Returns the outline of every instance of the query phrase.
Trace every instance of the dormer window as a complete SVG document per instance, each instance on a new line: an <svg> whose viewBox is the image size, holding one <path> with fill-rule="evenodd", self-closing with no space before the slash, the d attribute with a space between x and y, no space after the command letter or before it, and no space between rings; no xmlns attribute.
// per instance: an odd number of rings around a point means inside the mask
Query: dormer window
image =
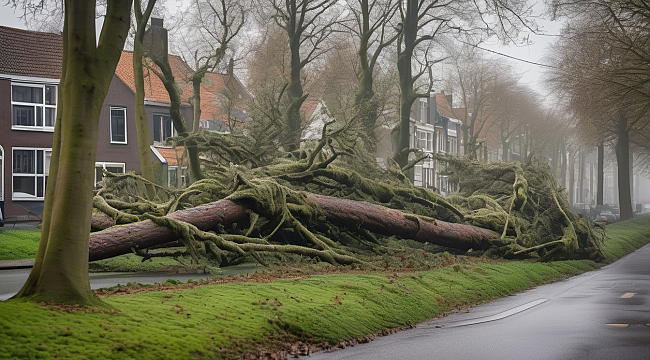
<svg viewBox="0 0 650 360"><path fill-rule="evenodd" d="M12 83L12 129L19 130L53 131L55 122L56 114L57 85L34 84Z"/></svg>

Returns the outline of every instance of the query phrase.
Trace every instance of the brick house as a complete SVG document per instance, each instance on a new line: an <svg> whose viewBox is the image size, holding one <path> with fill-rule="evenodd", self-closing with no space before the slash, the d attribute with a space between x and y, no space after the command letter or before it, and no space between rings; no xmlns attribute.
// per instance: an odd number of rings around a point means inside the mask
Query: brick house
<svg viewBox="0 0 650 360"><path fill-rule="evenodd" d="M58 34L29 31L0 26L0 211L6 218L16 220L41 217L51 154L58 86L61 74L62 36ZM102 180L104 169L113 173L140 172L135 125L135 89L133 77L132 52L123 51L100 114L95 177L96 185ZM170 99L162 83L152 70L153 65L145 65L145 110L147 115L153 163L157 164L157 181L165 186L184 187L187 168L182 148L170 150L165 141L169 137L176 135L169 116ZM208 73L204 79L201 91L201 126L208 130L226 130L240 122L250 121L242 107L250 99L250 95L233 73L232 61L226 74ZM179 56L170 56L170 62L176 79L183 92L182 99L187 100L192 93L191 83L185 81L191 69ZM187 122L188 128L192 128L193 112L189 103L185 102L181 104L181 112Z"/></svg>
<svg viewBox="0 0 650 360"><path fill-rule="evenodd" d="M60 34L36 32L0 26L0 207L6 219L24 219L41 215L49 170L59 81L61 73L62 38ZM140 167L137 151L134 118L134 96L118 77L114 77L102 109L99 123L96 182L101 180L103 168L114 172L137 171Z"/></svg>

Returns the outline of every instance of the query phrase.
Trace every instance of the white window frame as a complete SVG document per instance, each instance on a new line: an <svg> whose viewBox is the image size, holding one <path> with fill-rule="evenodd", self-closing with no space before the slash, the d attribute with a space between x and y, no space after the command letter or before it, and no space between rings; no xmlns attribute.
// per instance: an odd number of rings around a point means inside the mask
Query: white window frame
<svg viewBox="0 0 650 360"><path fill-rule="evenodd" d="M11 116L12 130L40 131L47 132L53 132L56 119L58 97L57 97L59 89L58 84L54 83L43 83L17 82L13 81L11 84ZM40 109L42 116L42 125L18 125L14 124L14 106L26 106L33 107L35 110ZM15 86L38 88L42 89L42 103L33 103L14 101L13 96L13 87ZM53 98L55 102L55 105L45 104L45 94L46 86L54 88ZM52 125L45 126L46 116L46 109L54 110Z"/></svg>
<svg viewBox="0 0 650 360"><path fill-rule="evenodd" d="M449 146L449 154L458 154L458 145L457 141L458 141L457 137L453 136L448 136Z"/></svg>
<svg viewBox="0 0 650 360"><path fill-rule="evenodd" d="M97 176L97 168L101 168L105 171L107 167L114 167L116 168L121 167L122 169L122 174L126 173L125 172L125 163L113 162L95 162L94 179L94 188L98 188L97 187L98 182L102 180L103 178L98 181Z"/></svg>
<svg viewBox="0 0 650 360"><path fill-rule="evenodd" d="M111 106L109 112L109 119L110 141L111 144L128 144L128 126L127 111L126 107L118 106ZM124 141L118 141L113 139L113 119L112 114L113 110L118 111L120 110L123 111L124 117Z"/></svg>
<svg viewBox="0 0 650 360"><path fill-rule="evenodd" d="M168 166L167 173L167 186L171 188L178 188L179 179L179 175L178 172L179 171L178 166ZM175 179L176 186L172 186L172 182L171 171L174 170L176 174Z"/></svg>
<svg viewBox="0 0 650 360"><path fill-rule="evenodd" d="M433 132L424 130L417 130L416 145L416 147L423 150L423 151L432 152L433 150Z"/></svg>
<svg viewBox="0 0 650 360"><path fill-rule="evenodd" d="M428 100L426 99L420 99L420 108L419 106L420 114L420 122L425 123L427 123L427 116L428 104Z"/></svg>
<svg viewBox="0 0 650 360"><path fill-rule="evenodd" d="M437 135L437 152L442 154L446 153L446 142L444 130L438 130L440 131L436 131Z"/></svg>
<svg viewBox="0 0 650 360"><path fill-rule="evenodd" d="M154 113L152 117L152 124L153 128L151 129L155 129L156 116L160 116L161 117L159 121L160 121L160 135L162 139L160 140L156 140L155 137L155 130L153 133L153 142L156 143L164 144L167 138L163 138L164 136L164 132L162 118L166 116L170 117L171 135L168 137L172 137L177 136L176 130L173 124L173 121L171 121L171 117L169 114L155 113Z"/></svg>
<svg viewBox="0 0 650 360"><path fill-rule="evenodd" d="M45 193L47 181L49 174L49 166L51 159L52 148L12 147L12 200L21 201L32 201L30 200L43 201L45 198ZM34 151L34 173L14 173L14 151ZM34 178L34 188L35 196L27 193L21 193L18 196L14 190L15 177L28 178ZM43 173L38 173L38 151L43 151ZM42 196L38 196L38 178L42 178L43 180ZM50 159L48 161L48 154Z"/></svg>
<svg viewBox="0 0 650 360"><path fill-rule="evenodd" d="M181 188L186 188L187 186L188 169L186 166L182 166L184 167L181 167L180 176L180 184Z"/></svg>

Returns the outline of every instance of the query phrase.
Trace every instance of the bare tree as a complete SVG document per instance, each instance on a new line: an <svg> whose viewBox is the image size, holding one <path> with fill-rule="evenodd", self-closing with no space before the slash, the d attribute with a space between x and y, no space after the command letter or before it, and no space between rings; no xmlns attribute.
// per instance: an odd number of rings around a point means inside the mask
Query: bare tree
<svg viewBox="0 0 650 360"><path fill-rule="evenodd" d="M201 84L207 72L214 71L222 62L226 56L234 40L240 33L244 26L246 18L246 13L243 6L240 2L229 0L195 0L186 15L189 20L185 24L182 38L184 46L182 46L193 60L189 61L193 66L192 73L186 74L187 80L191 82L193 91L190 101L193 107L193 120L192 131L197 132L199 128L199 123L201 116Z"/></svg>
<svg viewBox="0 0 650 360"><path fill-rule="evenodd" d="M96 37L94 17L96 9L96 1L65 0L64 5L62 77L60 82L57 118L54 135L49 179L46 192L41 239L35 262L29 277L16 297L30 297L39 301L88 305L97 303L91 292L88 274L89 234L92 204L95 160L97 148L97 135L100 112L120 57L129 28L131 0L107 0L106 15L98 42Z"/></svg>
<svg viewBox="0 0 650 360"><path fill-rule="evenodd" d="M408 163L409 149L409 128L411 107L417 98L428 95L417 91L415 85L419 79L429 71L430 66L442 58L435 58L431 42L437 39L444 34L452 33L457 37L467 37L469 41L478 36L496 34L505 39L511 39L525 26L530 26L526 17L531 11L525 1L518 0L494 2L490 1L406 0L399 3L401 20L397 42L397 67L399 72L400 98L399 124L396 130L398 134L397 146L394 150L393 159L401 169ZM417 57L416 51L421 51L421 55Z"/></svg>
<svg viewBox="0 0 650 360"><path fill-rule="evenodd" d="M559 56L555 59L557 69L550 77L551 83L568 98L569 109L575 113L578 127L585 133L592 134L593 146L606 141L616 141L615 147L618 167L619 204L622 220L632 217L630 146L641 140L641 135L650 122L650 94L646 90L650 80L650 48L647 43L650 27L647 21L650 17L646 1L602 1L580 4L558 4L557 9L571 16L568 25L563 31L563 37L554 50Z"/></svg>
<svg viewBox="0 0 650 360"><path fill-rule="evenodd" d="M492 59L486 59L472 47L466 46L459 49L450 49L450 55L448 61L451 66L450 73L446 81L446 90L453 94L455 99L459 99L462 107L455 111L457 118L463 122L462 129L464 140L464 155L474 159L478 158L478 151L482 146L479 140L486 132L490 125L491 113L494 108L489 106L492 100L498 96L499 90L499 82L504 80L509 74L502 62Z"/></svg>
<svg viewBox="0 0 650 360"><path fill-rule="evenodd" d="M326 41L333 32L337 31L336 27L339 22L342 9L337 6L337 0L260 0L264 8L270 7L268 16L280 27L286 32L290 57L288 86L286 92L289 104L285 113L287 128L286 150L291 151L295 150L299 147L302 121L300 109L307 96L303 89L302 75L305 67L328 50Z"/></svg>
<svg viewBox="0 0 650 360"><path fill-rule="evenodd" d="M375 72L381 56L385 49L393 44L398 37L399 33L395 27L398 4L395 0L370 1L366 0L348 0L348 5L353 15L354 21L354 26L350 27L351 32L358 38L358 56L359 60L357 69L358 85L354 103L357 115L363 126L367 142L372 151L376 145L375 129L381 108L381 99L375 98L374 80Z"/></svg>

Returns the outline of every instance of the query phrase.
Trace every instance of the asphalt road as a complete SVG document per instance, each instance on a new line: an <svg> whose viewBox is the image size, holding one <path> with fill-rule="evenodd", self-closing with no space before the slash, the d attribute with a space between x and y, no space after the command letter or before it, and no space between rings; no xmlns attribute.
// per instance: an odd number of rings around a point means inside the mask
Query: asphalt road
<svg viewBox="0 0 650 360"><path fill-rule="evenodd" d="M377 339L373 342L327 353L314 354L309 360L335 359L339 360L386 359L500 359L588 360L608 359L625 360L650 358L650 244L607 267L556 283L543 286L420 325L413 329Z"/></svg>
<svg viewBox="0 0 650 360"><path fill-rule="evenodd" d="M169 279L179 280L185 282L190 279L197 280L209 277L232 275L240 273L252 273L256 271L256 264L244 264L222 269L223 271L215 275L205 274L180 274L158 273L90 273L90 283L92 289L111 287L118 284L125 285L129 282L147 284L159 283L164 282ZM8 299L18 292L28 277L31 270L29 267L25 269L20 269L0 270L0 301Z"/></svg>

